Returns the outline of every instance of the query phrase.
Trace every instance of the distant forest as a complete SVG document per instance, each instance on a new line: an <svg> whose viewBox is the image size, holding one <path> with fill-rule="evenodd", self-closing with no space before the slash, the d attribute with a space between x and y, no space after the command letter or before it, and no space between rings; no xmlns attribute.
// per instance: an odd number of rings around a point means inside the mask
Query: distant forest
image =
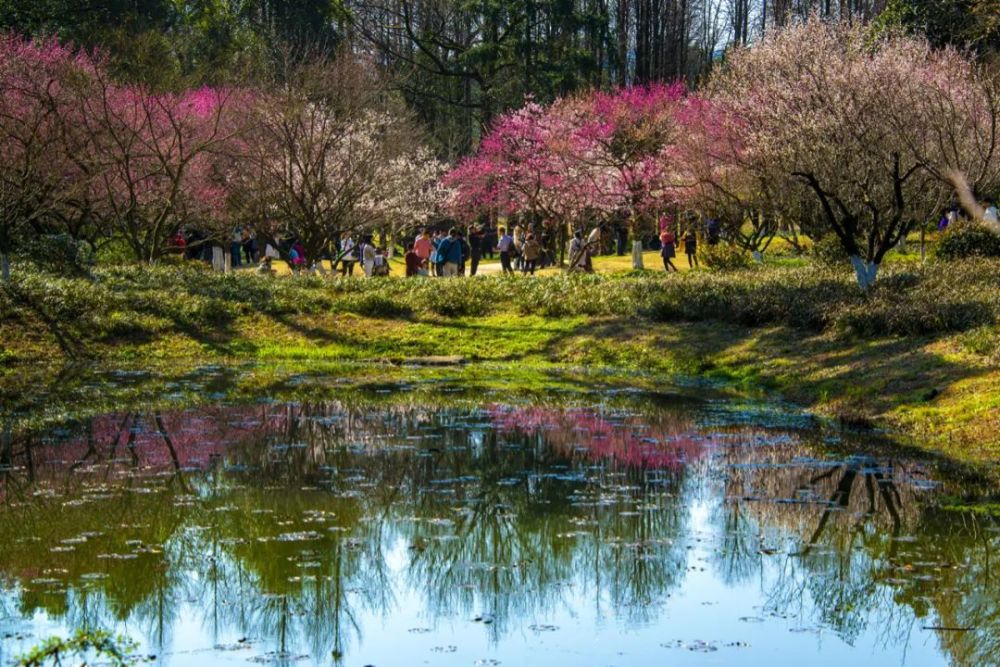
<svg viewBox="0 0 1000 667"><path fill-rule="evenodd" d="M695 86L733 45L751 44L768 30L814 13L837 20L870 22L878 30L901 29L925 33L934 44L951 44L993 60L1000 49L1000 0L0 0L0 26L25 35L54 35L73 44L105 51L117 76L165 90L246 81L277 81L288 61L347 53L372 64L425 125L441 158L450 160L474 150L483 128L505 110L522 105L528 96L542 102L583 89L680 78Z"/></svg>

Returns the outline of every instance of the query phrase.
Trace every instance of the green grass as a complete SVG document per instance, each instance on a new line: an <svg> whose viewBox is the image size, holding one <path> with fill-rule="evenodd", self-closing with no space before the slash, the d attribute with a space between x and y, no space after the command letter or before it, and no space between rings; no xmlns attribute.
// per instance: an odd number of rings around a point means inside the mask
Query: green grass
<svg viewBox="0 0 1000 667"><path fill-rule="evenodd" d="M677 276L654 272L451 280L272 278L246 273L224 277L189 266L101 268L90 279L57 277L21 271L12 284L0 287L0 397L5 407L32 404L62 361L84 359L106 368L190 368L212 363L335 369L346 378L372 373L388 381L441 377L460 378L474 386L539 391L564 378L652 388L692 378L707 380L737 394L778 395L843 423L886 426L921 445L969 462L1000 460L1000 326L1000 262L972 261L953 264L889 265L872 295L859 293L847 268L771 265L732 272L689 271ZM444 356L462 365L440 369L407 367Z"/></svg>

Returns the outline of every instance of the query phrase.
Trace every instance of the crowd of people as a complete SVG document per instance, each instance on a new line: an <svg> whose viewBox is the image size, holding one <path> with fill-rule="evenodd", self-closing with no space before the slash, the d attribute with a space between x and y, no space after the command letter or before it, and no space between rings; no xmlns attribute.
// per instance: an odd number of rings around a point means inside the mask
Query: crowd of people
<svg viewBox="0 0 1000 667"><path fill-rule="evenodd" d="M558 264L558 250L556 240L544 226L514 224L496 228L486 225L473 225L467 228L421 228L402 244L404 272L407 277L427 276L431 277L476 276L482 260L498 258L502 274L534 274L537 270ZM329 274L323 260L328 260L332 270L343 276L354 276L357 270L366 277L388 276L391 272L392 244L378 244L373 233L357 237L349 232L342 235L334 251L309 263L306 250L298 239L284 239L273 243L260 240L250 226L235 227L229 241L228 253L198 230L180 229L170 244L187 259L206 261L222 271L227 263L233 269L256 266L258 273L275 275L274 262L284 260L293 273ZM597 225L586 234L578 229L568 243L568 271L593 272L593 257L604 252L606 244L617 245L619 254L625 254L620 229L609 235L604 225ZM688 229L678 242L665 217L660 224L659 243L666 271L678 270L672 261L676 254L676 248L681 244L691 266L697 266L697 236L693 228Z"/></svg>
<svg viewBox="0 0 1000 667"><path fill-rule="evenodd" d="M497 228L484 224L447 229L421 228L404 243L403 265L406 277L430 276L435 277L476 276L483 260L498 258L502 274L534 274L538 270L557 264L557 244L549 229L543 226L516 224ZM344 276L353 276L357 267L365 277L389 276L391 271L392 244L377 244L373 234L362 235L357 241L351 233L343 233L334 252L308 263L306 250L297 239L285 239L275 244L265 243L261 252L257 236L250 226L234 227L226 257L224 251L197 230L180 230L171 243L188 259L201 259L221 268L226 258L232 268L256 265L259 273L275 274L272 262L284 259L294 273L328 274L322 260L329 260L332 270ZM679 221L665 216L659 219L658 236L653 238L653 248L658 247L665 272L680 271L675 261L682 252L690 268L699 268L698 252L699 240L714 246L722 240L721 226L717 219ZM569 241L567 270L593 273L593 257L603 253L607 244L620 255L625 254L625 234L622 227L607 230L604 224L593 227L588 233L577 229ZM962 217L956 204L943 212L937 227L943 231ZM988 200L982 204L983 221L997 225L1000 217L995 201Z"/></svg>

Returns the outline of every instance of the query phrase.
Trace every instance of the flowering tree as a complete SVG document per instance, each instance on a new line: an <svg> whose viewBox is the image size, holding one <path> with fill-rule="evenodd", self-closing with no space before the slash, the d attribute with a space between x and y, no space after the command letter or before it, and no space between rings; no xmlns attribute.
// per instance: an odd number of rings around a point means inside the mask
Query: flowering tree
<svg viewBox="0 0 1000 667"><path fill-rule="evenodd" d="M498 119L482 142L477 154L460 163L444 180L454 193L449 204L456 217L474 217L490 211L524 215L535 221L571 223L591 217L604 218L625 215L635 240L646 227L650 229L656 213L674 200L673 151L681 126L679 121L687 104L684 86L656 84L561 99L546 108L532 102Z"/></svg>
<svg viewBox="0 0 1000 667"><path fill-rule="evenodd" d="M778 233L789 226L782 212L781 191L775 191L765 166L754 162L755 154L747 150L742 140L740 123L711 101L703 98L691 96L681 120L683 127L674 156L674 169L680 184L676 191L680 203L687 209L699 211L718 222L724 239L751 253L759 259Z"/></svg>
<svg viewBox="0 0 1000 667"><path fill-rule="evenodd" d="M96 68L91 59L51 40L32 42L10 34L0 36L0 132L0 262L3 280L10 280L9 255L13 247L28 230L38 229L66 201L72 197L77 180L63 157L62 117L66 111L66 81L89 77Z"/></svg>
<svg viewBox="0 0 1000 667"><path fill-rule="evenodd" d="M250 95L238 90L205 88L179 93L154 94L141 86L120 87L101 74L77 92L81 130L94 141L91 149L75 159L81 172L89 174L89 195L87 202L92 214L128 243L137 260L153 262L165 253L171 238L183 225L194 225L220 236L219 222L225 201L219 159L244 129L244 116L236 114L246 106Z"/></svg>
<svg viewBox="0 0 1000 667"><path fill-rule="evenodd" d="M370 80L361 66L344 55L332 63L312 64L295 73L291 83L276 93L262 96L255 106L253 128L241 145L238 168L230 183L229 204L234 213L255 223L259 232L278 248L280 239L294 238L302 244L308 260L316 260L335 243L342 232L390 231L430 216L442 196L437 187L444 168L418 140L419 132L402 114L384 110L379 82Z"/></svg>
<svg viewBox="0 0 1000 667"><path fill-rule="evenodd" d="M588 167L597 205L605 207L607 212L624 211L628 216L631 235L635 240L644 226L652 230L652 221L665 206L674 202L676 145L683 126L680 122L688 103L683 85L652 84L616 90L610 93L598 92L577 100L577 113L581 121L574 135L573 158Z"/></svg>
<svg viewBox="0 0 1000 667"><path fill-rule="evenodd" d="M859 285L865 290L873 283L885 254L900 242L919 220L926 219L950 193L949 185L941 175L945 166L959 159L948 155L936 138L937 128L950 127L965 136L984 132L982 123L994 123L995 114L972 112L981 107L964 103L967 96L978 96L982 88L971 67L957 67L963 59L953 52L933 50L924 40L889 35L874 42L863 27L812 20L771 34L755 48L737 50L709 85L712 99L739 124L745 163L761 183L789 208L800 196L815 199L825 227L837 236L854 265ZM956 154L966 170L970 158L982 167L996 159L995 150L981 141L979 152L969 153L965 139Z"/></svg>

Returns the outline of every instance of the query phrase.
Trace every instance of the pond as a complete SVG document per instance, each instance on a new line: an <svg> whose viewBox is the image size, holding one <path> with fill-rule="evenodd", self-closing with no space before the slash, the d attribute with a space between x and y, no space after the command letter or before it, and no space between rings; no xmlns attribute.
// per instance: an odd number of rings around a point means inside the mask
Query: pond
<svg viewBox="0 0 1000 667"><path fill-rule="evenodd" d="M901 450L832 432L793 411L678 393L587 392L551 400L518 400L507 392L446 399L453 389L441 384L439 401L390 386L352 399L297 400L285 392L185 407L126 410L6 433L0 458L0 664L7 664L43 638L81 627L106 628L135 638L149 664L184 666L243 664L304 665L796 665L990 665L1000 657L1000 572L992 572L1000 544L1000 521L949 506L975 483ZM305 377L301 395L314 396Z"/></svg>

